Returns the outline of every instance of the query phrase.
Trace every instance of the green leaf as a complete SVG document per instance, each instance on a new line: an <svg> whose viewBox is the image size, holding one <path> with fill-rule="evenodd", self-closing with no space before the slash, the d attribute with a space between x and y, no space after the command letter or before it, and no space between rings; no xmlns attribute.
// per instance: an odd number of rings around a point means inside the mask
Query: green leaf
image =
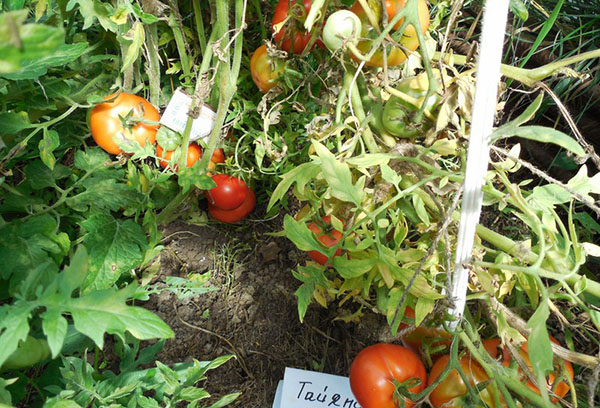
<svg viewBox="0 0 600 408"><path fill-rule="evenodd" d="M386 181L395 185L397 185L401 181L402 177L386 164L382 164L380 165L382 178Z"/></svg>
<svg viewBox="0 0 600 408"><path fill-rule="evenodd" d="M326 278L324 274L324 269L325 268L310 264L310 265L298 267L298 272L294 271L292 272L295 278L304 283L296 290L295 294L298 299L298 312L300 321L303 322L304 317L313 296L313 293L317 285L327 288L329 286Z"/></svg>
<svg viewBox="0 0 600 408"><path fill-rule="evenodd" d="M48 309L41 315L43 331L47 338L48 345L50 348L53 358L57 357L62 348L67 331L68 323L61 313L59 309Z"/></svg>
<svg viewBox="0 0 600 408"><path fill-rule="evenodd" d="M80 223L87 232L82 242L88 250L90 261L89 273L83 286L84 290L95 289L104 289L112 286L122 275L139 266L148 247L145 234L142 228L132 220L118 220L109 215L95 215Z"/></svg>
<svg viewBox="0 0 600 408"><path fill-rule="evenodd" d="M141 52L143 46L145 42L145 33L143 24L139 22L135 22L133 27L129 31L126 35L123 36L124 41L128 43L127 50L126 54L124 58L122 67L120 72L123 72L133 65L133 64L138 58Z"/></svg>
<svg viewBox="0 0 600 408"><path fill-rule="evenodd" d="M119 183L114 178L92 177L86 178L80 185L84 190L73 196L66 199L66 204L74 210L82 212L88 211L89 208L104 209L116 211L122 208L135 207L142 199L142 195L138 192L130 188L124 183Z"/></svg>
<svg viewBox="0 0 600 408"><path fill-rule="evenodd" d="M31 127L32 125L29 120L28 114L25 112L20 112L16 113L11 112L7 113L0 113L0 134L5 135L10 135L15 134L23 130ZM0 62L1 65L1 59Z"/></svg>
<svg viewBox="0 0 600 408"><path fill-rule="evenodd" d="M40 190L48 187L52 187L56 185L56 181L68 177L72 174L71 170L67 167L61 164L55 165L53 169L50 169L42 160L36 160L24 167L24 173L27 181L33 190Z"/></svg>
<svg viewBox="0 0 600 408"><path fill-rule="evenodd" d="M307 251L313 250L326 251L324 247L319 242L305 224L296 220L287 213L284 218L284 230L286 237L292 241L300 250Z"/></svg>
<svg viewBox="0 0 600 408"><path fill-rule="evenodd" d="M496 141L500 139L512 137L516 136L543 143L550 143L555 144L579 156L585 155L584 149L580 146L578 142L564 133L552 128L540 126L522 126L522 127L506 129L498 135L497 131L492 134L493 141Z"/></svg>
<svg viewBox="0 0 600 408"><path fill-rule="evenodd" d="M35 306L27 302L17 301L17 302L0 306L0 368L11 354L17 349L19 342L26 339L30 329L28 321L30 314Z"/></svg>
<svg viewBox="0 0 600 408"><path fill-rule="evenodd" d="M415 194L416 195L412 195L412 200L414 208L420 220L424 223L427 228L430 224L429 213L428 215L423 199L419 196Z"/></svg>
<svg viewBox="0 0 600 408"><path fill-rule="evenodd" d="M44 404L43 408L82 408L82 406L78 404L74 401L73 400L63 399L59 397L54 398L56 399L52 399L48 401Z"/></svg>
<svg viewBox="0 0 600 408"><path fill-rule="evenodd" d="M95 171L103 169L109 170L106 164L111 161L109 155L99 147L94 147L96 148L91 148L86 151L81 150L77 150L75 154L74 162L74 166L79 169L89 172Z"/></svg>
<svg viewBox="0 0 600 408"><path fill-rule="evenodd" d="M8 380L0 377L0 408L8 408L12 407L12 397L10 391L7 390L6 387L15 383L19 379L17 378L10 379Z"/></svg>
<svg viewBox="0 0 600 408"><path fill-rule="evenodd" d="M424 297L417 297L417 302L415 308L415 326L419 326L426 316L433 311L435 304L435 300Z"/></svg>
<svg viewBox="0 0 600 408"><path fill-rule="evenodd" d="M314 162L306 162L308 163L303 163L289 171L281 177L282 179L273 192L269 201L267 208L267 212L280 200L281 200L292 185L296 182L301 193L302 192L307 183L318 175L321 171L320 166Z"/></svg>
<svg viewBox="0 0 600 408"><path fill-rule="evenodd" d="M348 279L356 278L361 276L370 271L376 264L376 259L371 258L369 259L348 259L347 255L342 256L338 256L334 257L332 262L334 267L343 278Z"/></svg>
<svg viewBox="0 0 600 408"><path fill-rule="evenodd" d="M49 25L32 23L30 24L25 24L29 10L18 10L0 14L0 75L5 74L18 73L22 70L24 62L28 60L42 60L56 52L59 47L64 44L64 31L60 28L54 27Z"/></svg>
<svg viewBox="0 0 600 408"><path fill-rule="evenodd" d="M175 333L157 316L144 308L135 306L129 306L125 303L133 296L136 290L136 285L130 285L120 291L106 290L95 291L81 297L62 302L64 309L70 311L73 318L76 329L92 339L98 347L102 348L105 333L115 334L124 339L125 332L129 332L136 338L140 340L147 340L155 338L171 338Z"/></svg>
<svg viewBox="0 0 600 408"><path fill-rule="evenodd" d="M169 394L173 394L177 389L179 385L179 378L177 372L173 370L166 365L159 361L156 361L156 365L158 369L159 373L162 378L164 382L165 388L165 392Z"/></svg>
<svg viewBox="0 0 600 408"><path fill-rule="evenodd" d="M230 404L238 398L241 394L240 392L237 393L232 393L219 398L220 399L213 404L206 408L221 408L226 406Z"/></svg>
<svg viewBox="0 0 600 408"><path fill-rule="evenodd" d="M545 374L553 369L553 354L547 329L546 322L549 316L549 307L546 299L543 299L536 310L527 323L527 328L532 329L528 341L528 350L530 358L536 378L545 377Z"/></svg>
<svg viewBox="0 0 600 408"><path fill-rule="evenodd" d="M27 57L22 60L20 70L17 72L3 75L6 79L15 80L36 79L46 74L49 68L63 66L75 60L84 54L88 49L88 43L83 42L72 44L62 44L57 47L53 53L41 57L33 58Z"/></svg>
<svg viewBox="0 0 600 408"><path fill-rule="evenodd" d="M192 387L186 387L181 390L179 394L180 399L189 402L197 401L203 399L210 397L209 393L203 389L190 386Z"/></svg>
<svg viewBox="0 0 600 408"><path fill-rule="evenodd" d="M517 16L520 20L525 21L528 19L529 15L527 8L524 3L520 0L510 0L510 8L513 14Z"/></svg>
<svg viewBox="0 0 600 408"><path fill-rule="evenodd" d="M355 186L352 181L352 174L347 164L337 160L333 154L322 144L315 141L313 145L321 161L321 168L328 184L331 190L331 195L336 198L342 201L354 203L357 207L361 205L364 194L363 188L365 180L364 176L359 179Z"/></svg>
<svg viewBox="0 0 600 408"><path fill-rule="evenodd" d="M110 17L113 15L114 11L113 7L108 3L104 3L98 0L70 0L67 4L67 11L71 11L76 5L79 5L79 10L84 19L83 31L92 26L96 20L97 20L106 31L117 32L118 26Z"/></svg>
<svg viewBox="0 0 600 408"><path fill-rule="evenodd" d="M44 128L43 137L39 142L38 146L40 153L40 157L43 163L51 170L53 170L56 162L56 159L53 154L54 150L59 147L60 143L59 137L57 132L53 130L49 130L46 128Z"/></svg>
<svg viewBox="0 0 600 408"><path fill-rule="evenodd" d="M190 168L186 167L183 169L179 169L177 173L178 175L178 184L182 187L182 191L185 192L189 190L193 186L201 190L209 190L217 186L216 184L209 175L199 173L197 164Z"/></svg>
<svg viewBox="0 0 600 408"><path fill-rule="evenodd" d="M79 246L70 261L70 265L65 267L64 268L62 273L58 276L59 284L59 291L66 296L70 296L74 290L82 286L88 273L89 267L89 257L85 246Z"/></svg>

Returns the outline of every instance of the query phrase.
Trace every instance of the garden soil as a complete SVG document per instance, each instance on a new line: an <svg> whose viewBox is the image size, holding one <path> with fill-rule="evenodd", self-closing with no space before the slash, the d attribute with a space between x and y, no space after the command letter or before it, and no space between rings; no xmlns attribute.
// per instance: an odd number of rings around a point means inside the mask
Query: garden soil
<svg viewBox="0 0 600 408"><path fill-rule="evenodd" d="M379 334L387 328L385 319L372 313L364 315L358 323L339 320L341 310L327 309L312 303L302 323L299 319L295 292L301 283L292 276L293 268L308 257L285 238L271 235L281 228L282 218L266 222L246 221L242 227L217 225L199 226L178 222L170 224L163 232L165 248L160 255L160 273L154 278L157 288L163 287L166 276L185 276L211 271L210 285L216 287L216 291L181 300L168 290L152 296L145 306L159 315L175 331L175 337L167 341L158 359L167 364L195 359L208 360L226 354L234 354L238 357L211 372L203 386L215 398L233 392L243 393L231 406L251 408L271 407L278 381L283 378L285 366L347 376L353 357L364 347L378 341Z"/></svg>

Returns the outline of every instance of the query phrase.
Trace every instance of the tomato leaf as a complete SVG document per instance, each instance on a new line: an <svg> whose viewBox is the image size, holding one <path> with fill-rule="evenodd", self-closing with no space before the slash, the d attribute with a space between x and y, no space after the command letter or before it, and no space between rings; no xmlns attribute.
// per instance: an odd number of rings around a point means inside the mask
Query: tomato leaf
<svg viewBox="0 0 600 408"><path fill-rule="evenodd" d="M286 214L284 218L284 230L287 238L291 240L299 249L305 251L318 250L324 253L328 250L333 253L332 249L325 249L317 240L314 236L312 231L303 223L295 220L289 215Z"/></svg>
<svg viewBox="0 0 600 408"><path fill-rule="evenodd" d="M423 297L417 297L417 302L415 308L415 326L419 326L426 316L433 311L435 304L434 300Z"/></svg>
<svg viewBox="0 0 600 408"><path fill-rule="evenodd" d="M295 278L304 283L296 290L295 294L298 299L298 311L300 320L302 323L316 287L319 286L327 288L329 285L324 273L325 268L311 264L304 266L299 266L297 271L292 272Z"/></svg>
<svg viewBox="0 0 600 408"><path fill-rule="evenodd" d="M368 259L350 259L345 255L343 256L338 256L334 257L332 262L333 266L342 277L346 279L350 279L359 277L370 271L376 264L376 259L372 258Z"/></svg>
<svg viewBox="0 0 600 408"><path fill-rule="evenodd" d="M48 345L50 348L52 354L52 358L56 358L61 351L67 331L68 322L62 315L60 309L49 308L41 315L43 331L47 338Z"/></svg>
<svg viewBox="0 0 600 408"><path fill-rule="evenodd" d="M0 113L0 134L4 135L8 135L15 134L19 132L32 126L27 113L25 112L7 112L3 113Z"/></svg>
<svg viewBox="0 0 600 408"><path fill-rule="evenodd" d="M122 38L127 45L127 51L121 68L121 72L123 72L133 65L133 64L138 58L145 42L145 33L143 24L139 22L135 22L133 27Z"/></svg>
<svg viewBox="0 0 600 408"><path fill-rule="evenodd" d="M90 264L89 272L83 286L84 292L93 289L105 289L110 287L123 275L140 264L148 247L145 234L142 228L131 219L123 221L118 220L107 214L98 214L90 217L79 225L87 231L82 242L89 252Z"/></svg>
<svg viewBox="0 0 600 408"><path fill-rule="evenodd" d="M60 143L59 137L57 132L53 130L49 130L44 127L43 137L40 141L38 145L39 150L41 159L46 166L51 170L53 170L56 162L56 159L53 154L54 150L59 147Z"/></svg>
<svg viewBox="0 0 600 408"><path fill-rule="evenodd" d="M28 334L30 329L28 321L29 316L35 305L28 302L21 301L17 301L12 304L0 306L0 344L3 344L0 348L0 367L17 348L20 341L25 340Z"/></svg>
<svg viewBox="0 0 600 408"><path fill-rule="evenodd" d="M62 300L64 310L69 311L73 318L76 329L92 339L98 347L103 348L104 335L107 331L124 339L125 332L130 332L136 339L143 340L158 338L168 338L173 337L174 333L160 318L151 312L141 307L127 305L126 301L132 297L136 290L136 285L132 284L121 290L115 291L111 289L95 291L81 297L72 299L68 301Z"/></svg>
<svg viewBox="0 0 600 408"><path fill-rule="evenodd" d="M536 377L545 376L545 374L553 369L553 354L549 337L547 330L546 322L549 315L549 307L546 299L543 299L534 313L528 321L527 326L531 331L528 341L528 347L529 355Z"/></svg>
<svg viewBox="0 0 600 408"><path fill-rule="evenodd" d="M273 192L270 199L267 208L268 212L278 201L282 199L292 184L296 183L298 190L302 193L307 183L318 175L321 171L318 163L312 162L308 162L299 165L283 175L281 180Z"/></svg>
<svg viewBox="0 0 600 408"><path fill-rule="evenodd" d="M103 179L102 177L89 177L82 182L81 186L85 189L77 194L66 199L66 204L75 211L85 212L90 208L94 208L107 209L113 211L129 207L135 207L142 199L141 194L134 190L129 188L126 184L117 182L114 178Z"/></svg>
<svg viewBox="0 0 600 408"><path fill-rule="evenodd" d="M321 161L321 168L331 190L331 195L343 201L354 203L356 206L360 206L364 195L364 190L365 176L361 177L355 185L352 181L352 175L347 164L335 159L335 157L325 146L318 142L313 142L313 145Z"/></svg>

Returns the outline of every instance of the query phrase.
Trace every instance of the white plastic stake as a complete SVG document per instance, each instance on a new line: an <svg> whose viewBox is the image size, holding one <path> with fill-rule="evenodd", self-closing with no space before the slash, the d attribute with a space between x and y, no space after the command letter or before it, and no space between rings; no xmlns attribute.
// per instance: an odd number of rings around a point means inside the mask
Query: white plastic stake
<svg viewBox="0 0 600 408"><path fill-rule="evenodd" d="M466 301L467 286L469 278L469 270L464 267L471 259L476 226L479 221L482 203L482 188L487 170L489 160L490 138L492 131L497 102L501 60L509 5L509 0L486 0L482 28L473 114L467 159L461 213L451 291L450 295L454 300L454 306L449 312L456 319L449 324L452 329L456 328L462 318Z"/></svg>

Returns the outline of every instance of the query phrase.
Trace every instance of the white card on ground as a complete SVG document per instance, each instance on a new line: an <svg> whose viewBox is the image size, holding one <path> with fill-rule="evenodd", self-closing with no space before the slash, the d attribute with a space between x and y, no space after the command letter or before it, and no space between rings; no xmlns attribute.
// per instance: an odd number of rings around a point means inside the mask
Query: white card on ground
<svg viewBox="0 0 600 408"><path fill-rule="evenodd" d="M192 102L192 98L179 89L177 89L168 104L166 109L161 118L160 123L169 128L180 133L184 132L188 117L189 108ZM189 140L194 141L201 138L207 143L214 125L216 118L216 114L208 105L203 105L199 116L193 122Z"/></svg>
<svg viewBox="0 0 600 408"><path fill-rule="evenodd" d="M278 383L272 408L281 408L281 404L283 385L283 380L280 380Z"/></svg>
<svg viewBox="0 0 600 408"><path fill-rule="evenodd" d="M297 369L286 367L284 377L281 398L281 404L278 408L361 408L351 391L348 377L334 375Z"/></svg>

